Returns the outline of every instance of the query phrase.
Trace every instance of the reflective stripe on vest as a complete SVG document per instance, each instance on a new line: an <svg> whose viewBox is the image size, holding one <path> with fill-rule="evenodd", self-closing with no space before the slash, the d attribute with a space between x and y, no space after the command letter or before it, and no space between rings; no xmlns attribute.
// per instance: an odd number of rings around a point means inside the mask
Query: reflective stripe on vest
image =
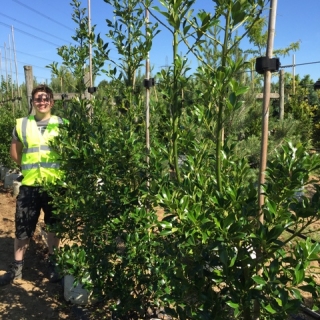
<svg viewBox="0 0 320 320"><path fill-rule="evenodd" d="M23 118L22 123L21 134L22 132L22 142L26 149L28 146L26 134L27 130L26 127L27 129L27 124L29 120L27 117L25 118Z"/></svg>
<svg viewBox="0 0 320 320"><path fill-rule="evenodd" d="M56 163L50 163L40 162L42 163L37 163L31 164L21 165L21 169L23 170L38 169L39 167L46 168L58 169L60 166L60 164Z"/></svg>
<svg viewBox="0 0 320 320"><path fill-rule="evenodd" d="M48 146L44 145L39 146L41 147L25 148L23 149L23 153L32 153L42 151L49 151L53 150Z"/></svg>

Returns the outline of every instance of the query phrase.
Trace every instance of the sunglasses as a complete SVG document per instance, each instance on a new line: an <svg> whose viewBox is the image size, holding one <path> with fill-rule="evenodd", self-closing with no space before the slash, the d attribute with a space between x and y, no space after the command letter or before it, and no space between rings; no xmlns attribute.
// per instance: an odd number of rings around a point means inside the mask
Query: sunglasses
<svg viewBox="0 0 320 320"><path fill-rule="evenodd" d="M45 96L44 97L42 96L34 99L33 100L33 101L39 103L43 101L45 102L49 102L50 100L50 98Z"/></svg>

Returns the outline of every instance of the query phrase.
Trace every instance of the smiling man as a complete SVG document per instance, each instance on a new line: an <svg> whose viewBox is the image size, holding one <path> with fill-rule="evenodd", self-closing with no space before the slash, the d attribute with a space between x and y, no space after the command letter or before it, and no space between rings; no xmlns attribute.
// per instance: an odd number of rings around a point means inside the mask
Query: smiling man
<svg viewBox="0 0 320 320"><path fill-rule="evenodd" d="M13 135L10 152L11 157L21 168L23 178L16 204L15 225L14 256L14 262L10 267L9 271L0 277L0 285L5 285L10 283L16 279L21 279L24 257L30 239L33 235L42 209L44 213L44 220L47 226L53 225L56 221L53 215L52 199L49 196L42 188L43 182L53 183L61 178L62 173L59 167L58 154L50 148L50 141L59 134L59 124L66 123L67 120L51 115L51 110L54 104L53 93L51 89L46 85L39 85L32 90L32 103L36 114L16 120L16 125L13 131ZM60 277L56 270L52 257L54 252L54 247L58 248L60 240L54 233L48 231L49 269L49 281L54 282L60 281Z"/></svg>

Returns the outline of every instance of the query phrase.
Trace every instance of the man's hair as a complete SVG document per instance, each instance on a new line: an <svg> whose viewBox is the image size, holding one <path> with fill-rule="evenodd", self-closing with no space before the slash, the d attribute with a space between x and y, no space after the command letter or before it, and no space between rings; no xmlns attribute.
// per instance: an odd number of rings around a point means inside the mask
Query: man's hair
<svg viewBox="0 0 320 320"><path fill-rule="evenodd" d="M53 93L52 89L45 84L41 84L37 86L33 89L31 94L32 100L34 99L34 95L38 92L43 92L47 93L48 97L49 95L50 100L53 100Z"/></svg>

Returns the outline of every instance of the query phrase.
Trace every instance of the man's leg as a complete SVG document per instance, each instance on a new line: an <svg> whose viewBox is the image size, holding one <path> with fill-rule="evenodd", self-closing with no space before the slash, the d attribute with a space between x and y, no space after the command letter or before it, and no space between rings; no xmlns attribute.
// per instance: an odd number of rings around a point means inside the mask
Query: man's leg
<svg viewBox="0 0 320 320"><path fill-rule="evenodd" d="M10 265L9 269L4 275L0 276L0 286L7 285L11 283L13 281L17 279L21 279L22 277L23 261L26 250L28 248L29 242L29 238L22 240L15 238L14 243L14 257L15 261Z"/></svg>
<svg viewBox="0 0 320 320"><path fill-rule="evenodd" d="M57 223L57 220L54 215L53 212L54 209L51 202L52 198L48 196L48 195L45 191L42 195L43 203L42 208L44 212L44 220L48 228L47 240L48 244L49 262L49 281L54 283L60 281L62 277L59 272L59 271L54 254L55 249L59 249L60 239L56 235L56 233L51 231L51 227Z"/></svg>
<svg viewBox="0 0 320 320"><path fill-rule="evenodd" d="M57 236L56 238L56 234L52 232L48 232L48 236L47 241L48 239L48 245L49 255L55 254L54 253L54 248L59 248L60 240Z"/></svg>
<svg viewBox="0 0 320 320"><path fill-rule="evenodd" d="M60 240L56 235L56 234L52 232L48 232L48 236L47 240L48 240L49 260L49 281L53 283L60 281L62 277L59 272L54 254L54 248L58 249L59 248Z"/></svg>
<svg viewBox="0 0 320 320"><path fill-rule="evenodd" d="M18 240L20 239L15 238L14 243L14 255L15 261L23 261L25 253L28 247L30 239L29 238L22 240Z"/></svg>
<svg viewBox="0 0 320 320"><path fill-rule="evenodd" d="M16 236L14 242L14 262L10 266L9 270L5 274L0 277L0 286L10 284L13 280L22 278L23 261L26 250L28 246L30 237L32 236L36 227L37 222L40 212L40 208L37 208L37 202L35 199L35 193L34 195L35 188L25 186L21 186L19 192L16 203L15 224L15 234Z"/></svg>

